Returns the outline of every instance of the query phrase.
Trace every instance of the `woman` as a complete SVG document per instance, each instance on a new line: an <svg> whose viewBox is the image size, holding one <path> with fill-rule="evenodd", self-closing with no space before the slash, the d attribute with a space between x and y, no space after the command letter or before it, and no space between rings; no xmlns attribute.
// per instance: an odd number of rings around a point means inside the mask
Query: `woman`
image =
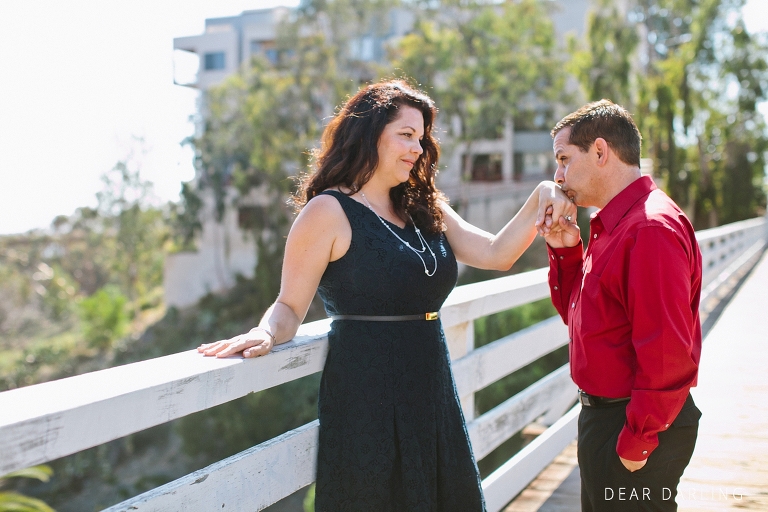
<svg viewBox="0 0 768 512"><path fill-rule="evenodd" d="M325 129L314 172L303 180L296 201L301 208L287 239L280 294L256 328L241 336L198 347L205 356L227 357L243 350L244 357L260 356L294 337L317 289L333 322L329 336L329 350L321 382L319 401L320 430L316 494L316 511L480 511L485 509L477 467L471 449L450 368L449 358L440 322L432 320L457 280L457 261L483 269L509 269L539 232L546 232L553 218L575 213L575 208L552 182L540 184L517 215L495 237L467 223L452 210L434 184L439 150L432 132L436 109L431 99L398 80L367 86L350 99Z"/></svg>

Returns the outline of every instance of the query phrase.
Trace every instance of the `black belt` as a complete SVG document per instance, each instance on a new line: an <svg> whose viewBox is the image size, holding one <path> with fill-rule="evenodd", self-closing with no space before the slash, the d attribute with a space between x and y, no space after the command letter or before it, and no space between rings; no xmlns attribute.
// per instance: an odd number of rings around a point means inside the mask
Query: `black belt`
<svg viewBox="0 0 768 512"><path fill-rule="evenodd" d="M623 398L614 398L602 397L591 395L579 390L579 402L584 406L597 408L610 406L627 402L631 399L629 397Z"/></svg>
<svg viewBox="0 0 768 512"><path fill-rule="evenodd" d="M382 321L386 322L409 321L418 320L433 321L439 319L441 313L437 312L428 312L426 313L411 315L384 316L366 315L334 315L330 317L333 320L346 320L369 321Z"/></svg>

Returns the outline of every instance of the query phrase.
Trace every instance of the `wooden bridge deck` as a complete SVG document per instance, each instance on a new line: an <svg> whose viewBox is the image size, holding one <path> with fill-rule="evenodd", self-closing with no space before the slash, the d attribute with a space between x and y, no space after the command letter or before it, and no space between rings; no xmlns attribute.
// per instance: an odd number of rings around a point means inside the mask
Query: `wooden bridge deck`
<svg viewBox="0 0 768 512"><path fill-rule="evenodd" d="M702 512L732 510L768 510L768 252L764 252L752 270L738 286L719 312L716 308L705 321L705 333L698 386L691 392L703 413L697 444L692 460L682 479L677 500L680 512ZM570 512L579 510L579 478L574 442L513 501L505 508L505 512Z"/></svg>

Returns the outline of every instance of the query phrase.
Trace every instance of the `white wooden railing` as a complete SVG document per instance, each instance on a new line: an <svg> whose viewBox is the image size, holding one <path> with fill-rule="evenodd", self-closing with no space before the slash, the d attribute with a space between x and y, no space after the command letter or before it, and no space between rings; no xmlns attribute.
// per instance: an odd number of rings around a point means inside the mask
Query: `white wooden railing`
<svg viewBox="0 0 768 512"><path fill-rule="evenodd" d="M328 319L303 325L295 339L274 349L268 356L255 359L210 359L190 351L0 393L0 474L50 461L322 370L327 350ZM565 365L481 416L474 417L473 393L567 343L567 330L557 316L474 350L473 320L549 296L546 268L456 288L442 308L442 320L452 357L456 384L465 412L474 453L479 460L534 420L550 427L482 482L489 511L498 511L533 480L576 435L575 389ZM224 503L227 510L261 510L314 481L318 422L314 421L224 460L114 506L109 511L221 510ZM754 262L768 239L768 222L761 217L697 233L704 258L704 298L736 271Z"/></svg>

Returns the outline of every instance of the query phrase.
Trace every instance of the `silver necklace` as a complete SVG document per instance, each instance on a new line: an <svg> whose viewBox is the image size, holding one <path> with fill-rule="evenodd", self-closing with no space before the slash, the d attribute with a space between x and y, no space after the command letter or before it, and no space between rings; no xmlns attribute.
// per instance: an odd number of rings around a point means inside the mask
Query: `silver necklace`
<svg viewBox="0 0 768 512"><path fill-rule="evenodd" d="M424 238L419 229L415 224L409 214L409 218L414 226L417 237L421 244L421 249L417 249L411 246L408 242L404 240L392 230L382 217L374 210L363 192L360 193L367 207L376 215L387 230L408 248L414 252L421 261L423 265L425 274L430 277L434 275L437 269L437 260L435 255L431 248ZM422 254L427 250L428 250L434 261L434 268L430 274Z"/></svg>

